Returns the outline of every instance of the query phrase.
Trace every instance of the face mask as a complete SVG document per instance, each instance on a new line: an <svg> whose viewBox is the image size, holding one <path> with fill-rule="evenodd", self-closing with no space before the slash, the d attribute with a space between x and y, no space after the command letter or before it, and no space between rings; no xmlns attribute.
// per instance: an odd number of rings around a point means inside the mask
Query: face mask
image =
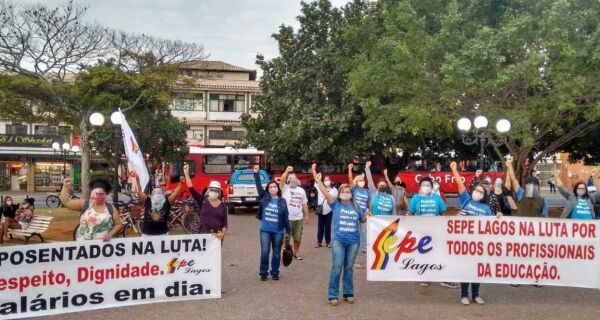
<svg viewBox="0 0 600 320"><path fill-rule="evenodd" d="M300 181L298 179L294 178L290 180L290 187L295 188L299 186L300 186Z"/></svg>
<svg viewBox="0 0 600 320"><path fill-rule="evenodd" d="M166 200L166 198L162 189L154 189L151 195L151 202L152 210L154 211L162 209L163 206Z"/></svg>
<svg viewBox="0 0 600 320"><path fill-rule="evenodd" d="M269 188L269 193L272 195L276 195L278 193L278 189L276 188Z"/></svg>
<svg viewBox="0 0 600 320"><path fill-rule="evenodd" d="M212 199L213 200L218 198L219 196L219 192L217 191L209 191L208 194L209 199Z"/></svg>
<svg viewBox="0 0 600 320"><path fill-rule="evenodd" d="M96 205L100 205L105 203L106 199L106 195L104 194L94 194L94 195L91 199Z"/></svg>
<svg viewBox="0 0 600 320"><path fill-rule="evenodd" d="M585 196L586 192L585 190L577 190L577 193L579 197L581 197Z"/></svg>
<svg viewBox="0 0 600 320"><path fill-rule="evenodd" d="M361 180L362 181L358 181L357 183L357 186L361 188L364 188L365 184L365 182Z"/></svg>
<svg viewBox="0 0 600 320"><path fill-rule="evenodd" d="M378 189L379 192L382 193L386 193L386 191L387 191L385 186L381 187L381 185Z"/></svg>
<svg viewBox="0 0 600 320"><path fill-rule="evenodd" d="M344 194L340 194L339 198L341 199L339 200L347 201L351 199L352 197L352 195L348 193L342 193Z"/></svg>
<svg viewBox="0 0 600 320"><path fill-rule="evenodd" d="M432 191L431 187L429 186L421 186L420 189L420 193L424 195L430 195Z"/></svg>
<svg viewBox="0 0 600 320"><path fill-rule="evenodd" d="M535 185L533 184L527 184L526 187L526 197L532 198L530 197L536 197L537 195L537 190Z"/></svg>
<svg viewBox="0 0 600 320"><path fill-rule="evenodd" d="M331 181L329 180L325 180L324 183L325 186L329 187L331 185Z"/></svg>
<svg viewBox="0 0 600 320"><path fill-rule="evenodd" d="M494 186L496 190L497 189L501 189L502 187L502 182L496 182Z"/></svg>
<svg viewBox="0 0 600 320"><path fill-rule="evenodd" d="M482 200L484 196L483 193L482 193L478 191L473 191L472 196L472 200L478 202Z"/></svg>

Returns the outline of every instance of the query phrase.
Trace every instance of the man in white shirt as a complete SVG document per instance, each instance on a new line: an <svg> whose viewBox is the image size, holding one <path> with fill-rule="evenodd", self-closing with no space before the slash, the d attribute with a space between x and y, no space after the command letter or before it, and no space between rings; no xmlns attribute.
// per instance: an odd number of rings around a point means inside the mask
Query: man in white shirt
<svg viewBox="0 0 600 320"><path fill-rule="evenodd" d="M303 260L299 253L303 229L303 225L309 223L309 218L308 201L305 190L300 186L301 182L296 176L289 173L293 172L293 167L288 166L281 178L280 183L280 187L282 191L282 197L286 200L289 214L289 219L293 241L294 257L298 260ZM288 184L285 183L289 180Z"/></svg>

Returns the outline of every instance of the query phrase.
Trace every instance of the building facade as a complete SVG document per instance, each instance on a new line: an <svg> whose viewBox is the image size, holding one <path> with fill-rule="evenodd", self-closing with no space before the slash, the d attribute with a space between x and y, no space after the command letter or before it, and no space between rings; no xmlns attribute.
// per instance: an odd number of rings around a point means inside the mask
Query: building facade
<svg viewBox="0 0 600 320"><path fill-rule="evenodd" d="M173 115L186 123L189 127L187 134L188 138L188 146L215 147L234 146L244 136L244 130L241 124L241 116L246 113L256 116L250 112L254 97L260 92L259 83L256 79L256 71L235 66L219 61L199 61L187 63L181 66L182 78L173 89L174 95L171 111Z"/></svg>

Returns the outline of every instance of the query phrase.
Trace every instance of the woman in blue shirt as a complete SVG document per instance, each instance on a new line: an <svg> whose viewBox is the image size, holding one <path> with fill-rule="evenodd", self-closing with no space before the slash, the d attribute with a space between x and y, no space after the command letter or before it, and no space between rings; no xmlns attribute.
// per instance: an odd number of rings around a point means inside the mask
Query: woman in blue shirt
<svg viewBox="0 0 600 320"><path fill-rule="evenodd" d="M256 187L260 198L261 198L256 218L261 221L260 228L260 233L261 253L259 274L262 281L266 281L268 276L270 249L273 248L273 253L271 263L271 269L270 273L273 280L279 280L279 268L280 264L282 243L285 235L285 241L289 240L290 228L288 214L287 203L283 197L278 183L272 180L268 183L266 188L268 192L266 192L261 183L261 178L259 172L259 165L254 165L254 175Z"/></svg>
<svg viewBox="0 0 600 320"><path fill-rule="evenodd" d="M459 193L459 200L461 208L459 215L484 216L492 216L493 214L491 209L486 200L487 196L487 189L479 183L475 188L470 196L467 191L460 175L458 171L456 162L452 162L450 166L455 180L457 184ZM472 299L478 304L485 304L484 300L480 297L479 293L480 283L471 283ZM470 303L468 296L469 283L461 283L461 303L464 305L469 305ZM497 216L501 217L502 213L498 211Z"/></svg>
<svg viewBox="0 0 600 320"><path fill-rule="evenodd" d="M561 215L561 218L565 218L587 220L591 220L596 218L594 206L598 201L598 193L589 194L588 185L583 182L576 183L572 193L565 187L560 177L560 170L554 174L555 183L559 191L567 200L566 204ZM594 181L596 178L597 170L593 170L592 173Z"/></svg>
<svg viewBox="0 0 600 320"><path fill-rule="evenodd" d="M439 216L444 214L447 208L440 195L433 193L433 180L429 177L424 177L419 182L419 193L411 198L407 211L407 215L424 216Z"/></svg>
<svg viewBox="0 0 600 320"><path fill-rule="evenodd" d="M390 191L385 180L381 180L376 184L374 183L372 175L370 169L371 165L371 161L366 161L365 171L368 183L368 187L370 194L372 200L369 207L372 214L375 215L390 215L397 214L396 209L395 200Z"/></svg>
<svg viewBox="0 0 600 320"><path fill-rule="evenodd" d="M358 204L353 198L352 188L347 184L344 184L339 187L339 194L337 199L331 196L327 190L321 179L321 174L316 172L316 164L312 164L312 168L313 176L325 198L332 209L333 219L333 238L332 261L332 267L330 275L328 297L330 305L337 306L338 304L340 277L343 271L343 299L350 304L354 303L353 276L353 267L358 250L360 239L360 223L364 223L370 214L368 209L361 209Z"/></svg>
<svg viewBox="0 0 600 320"><path fill-rule="evenodd" d="M365 175L363 174L357 176L353 178L353 171L354 165L349 163L348 168L349 187L351 188L352 192L352 196L354 201L361 210L366 210L370 207L371 195L368 189L366 188ZM366 225L360 225L360 247L363 253L366 254Z"/></svg>

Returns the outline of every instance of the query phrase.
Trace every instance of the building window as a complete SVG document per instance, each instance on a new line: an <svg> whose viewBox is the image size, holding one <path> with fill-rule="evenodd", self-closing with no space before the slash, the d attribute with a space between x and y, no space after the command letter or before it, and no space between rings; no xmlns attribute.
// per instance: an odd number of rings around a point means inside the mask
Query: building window
<svg viewBox="0 0 600 320"><path fill-rule="evenodd" d="M231 94L210 94L210 112L244 112L245 106L245 97L243 94L239 95Z"/></svg>
<svg viewBox="0 0 600 320"><path fill-rule="evenodd" d="M187 138L191 140L203 140L204 133L203 130L188 130L187 133Z"/></svg>
<svg viewBox="0 0 600 320"><path fill-rule="evenodd" d="M35 134L38 135L57 135L58 131L58 127L54 126L42 125L35 125Z"/></svg>
<svg viewBox="0 0 600 320"><path fill-rule="evenodd" d="M23 135L27 135L27 125L20 125L10 124L6 124L5 128L6 132L6 134Z"/></svg>
<svg viewBox="0 0 600 320"><path fill-rule="evenodd" d="M209 139L214 140L238 140L242 139L244 135L244 131L235 131L215 130L209 130Z"/></svg>
<svg viewBox="0 0 600 320"><path fill-rule="evenodd" d="M179 95L175 97L171 105L171 110L182 111L203 111L203 96L200 92L200 94L187 94Z"/></svg>

